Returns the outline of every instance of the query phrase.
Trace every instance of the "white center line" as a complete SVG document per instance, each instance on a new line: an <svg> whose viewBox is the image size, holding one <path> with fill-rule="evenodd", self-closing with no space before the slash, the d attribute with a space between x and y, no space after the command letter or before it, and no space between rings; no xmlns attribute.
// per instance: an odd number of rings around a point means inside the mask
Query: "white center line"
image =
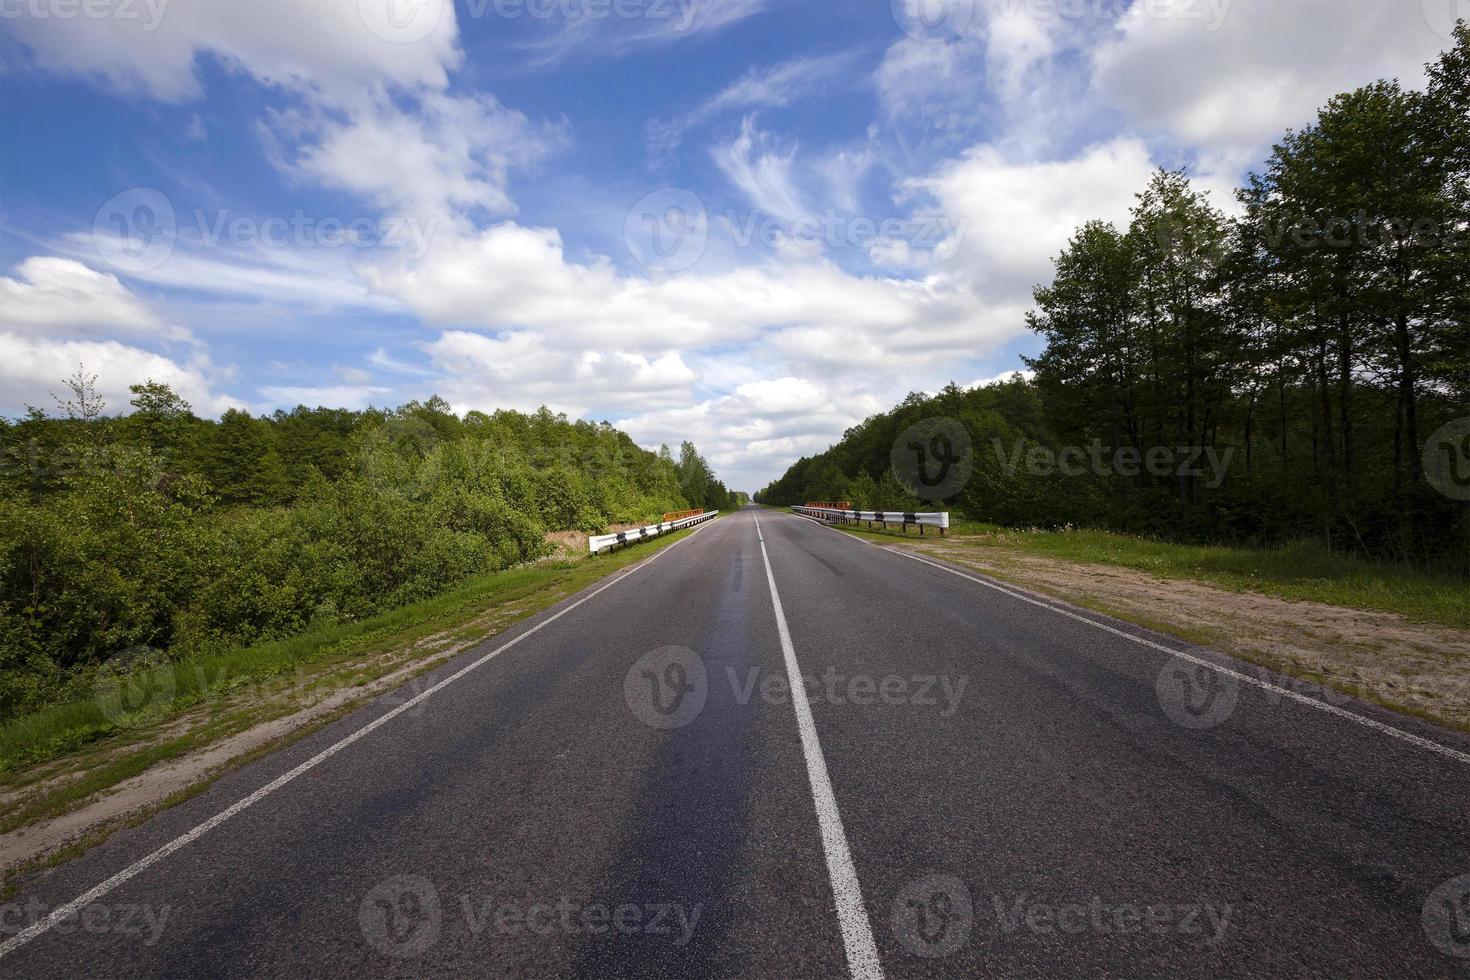
<svg viewBox="0 0 1470 980"><path fill-rule="evenodd" d="M611 581L526 630L448 677L349 735L177 838L104 881L76 899L60 907L0 944L0 959L53 928L56 924L73 916L154 864L197 839L352 744L488 662L504 651L537 632L624 580L715 522L700 525L687 537L664 548Z"/></svg>
<svg viewBox="0 0 1470 980"><path fill-rule="evenodd" d="M853 977L881 980L883 973L844 829L824 758L759 522L757 517L755 522L772 600L794 708L841 929L850 973Z"/></svg>

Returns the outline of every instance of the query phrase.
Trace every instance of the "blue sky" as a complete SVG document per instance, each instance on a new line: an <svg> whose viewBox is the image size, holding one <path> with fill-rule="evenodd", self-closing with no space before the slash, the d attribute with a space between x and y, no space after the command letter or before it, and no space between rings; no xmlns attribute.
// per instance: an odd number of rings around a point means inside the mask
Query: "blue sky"
<svg viewBox="0 0 1470 980"><path fill-rule="evenodd" d="M1016 369L1037 344L1022 326L1030 291L1075 226L1093 217L1121 221L1152 167L1185 165L1220 204L1286 127L1303 125L1331 94L1388 75L1417 85L1464 0L822 0L54 0L0 0L0 413L53 405L49 393L82 361L115 409L126 405L126 386L150 377L175 385L203 414L307 405L392 405L438 392L460 410L549 406L576 416L615 421L647 446L693 438L732 485L752 490L909 391L978 382Z"/></svg>

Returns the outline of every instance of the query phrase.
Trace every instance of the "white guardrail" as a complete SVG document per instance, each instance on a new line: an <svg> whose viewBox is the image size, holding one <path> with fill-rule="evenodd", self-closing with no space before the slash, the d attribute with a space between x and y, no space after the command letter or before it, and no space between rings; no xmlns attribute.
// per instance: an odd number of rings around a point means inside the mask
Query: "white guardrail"
<svg viewBox="0 0 1470 980"><path fill-rule="evenodd" d="M693 516L605 535L589 536L588 542L590 551L595 554L607 548L655 537L672 531L694 526L719 516L720 511L712 511Z"/></svg>
<svg viewBox="0 0 1470 980"><path fill-rule="evenodd" d="M854 523L861 522L889 524L894 523L919 526L921 535L925 527L937 527L942 535L950 525L949 512L924 513L908 512L874 512L793 506L792 511L801 515L837 523Z"/></svg>

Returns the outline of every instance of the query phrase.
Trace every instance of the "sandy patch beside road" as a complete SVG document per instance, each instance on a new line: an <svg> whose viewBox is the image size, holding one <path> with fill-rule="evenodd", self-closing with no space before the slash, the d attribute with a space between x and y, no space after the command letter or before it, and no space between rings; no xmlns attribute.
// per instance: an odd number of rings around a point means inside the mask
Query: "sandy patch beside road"
<svg viewBox="0 0 1470 980"><path fill-rule="evenodd" d="M1229 590L1206 583L1158 577L1123 567L1066 561L1001 547L969 545L961 537L895 544L1128 621L1178 635L1267 668L1464 730L1470 730L1470 631L1410 621L1399 615Z"/></svg>

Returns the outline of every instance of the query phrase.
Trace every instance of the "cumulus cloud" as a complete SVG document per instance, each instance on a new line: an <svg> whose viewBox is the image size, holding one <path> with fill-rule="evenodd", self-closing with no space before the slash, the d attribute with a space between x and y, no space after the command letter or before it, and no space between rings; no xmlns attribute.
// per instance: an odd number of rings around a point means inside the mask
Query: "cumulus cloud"
<svg viewBox="0 0 1470 980"><path fill-rule="evenodd" d="M889 404L854 386L820 384L805 378L791 376L747 383L728 393L690 405L634 415L618 423L640 444L650 448L687 439L693 440L729 487L751 491L757 490L801 456L821 451L856 420L884 409Z"/></svg>
<svg viewBox="0 0 1470 980"><path fill-rule="evenodd" d="M497 214L515 210L507 190L508 172L514 167L532 165L566 140L563 126L532 123L524 114L507 108L492 96L451 96L427 90L406 110L398 100L360 100L344 111L317 108L276 113L264 131L278 164L290 175L351 193L389 212L451 223L457 214L478 209Z"/></svg>
<svg viewBox="0 0 1470 980"><path fill-rule="evenodd" d="M112 340L59 339L21 334L0 328L0 388L4 393L3 403L8 410L17 411L26 404L49 409L54 406L52 393L62 391L62 381L83 365L87 373L97 375L96 387L111 412L126 410L130 397L128 386L150 380L165 383L191 403L197 413L214 416L231 407L244 407L239 401L216 391L217 372L205 356L197 354L185 362Z"/></svg>
<svg viewBox="0 0 1470 980"><path fill-rule="evenodd" d="M1126 111L1136 125L1164 132L1223 161L1247 165L1287 129L1304 126L1330 97L1380 77L1398 77L1411 86L1419 83L1424 65L1450 44L1441 24L1436 23L1437 0L1386 3L1379 0L1274 0L1268 3L1224 3L1217 21L1184 15L1187 11L1203 12L1207 4L1179 2L1172 15L1162 16L1149 4L1135 4L1117 21L1116 32L1091 53L1094 82L1105 100ZM1452 23L1450 10L1444 10L1443 22Z"/></svg>
<svg viewBox="0 0 1470 980"><path fill-rule="evenodd" d="M453 0L418 0L412 20L396 36L391 23L373 21L371 6L355 0L254 0L243 4L208 0L141 0L130 8L136 16L85 17L29 16L6 20L7 27L41 68L97 78L114 88L145 93L164 102L187 101L200 95L199 58L207 55L266 84L313 91L337 100L350 99L365 86L389 84L443 88L450 70L460 62ZM35 5L17 5L23 14Z"/></svg>
<svg viewBox="0 0 1470 980"><path fill-rule="evenodd" d="M1125 225L1136 194L1143 190L1154 169L1147 148L1140 140L1123 138L1094 146L1072 159L1044 162L1012 164L994 146L976 146L932 175L909 182L909 188L934 195L939 211L962 223L963 231L938 251L950 255L948 266L970 277L981 294L993 302L1026 305L1033 284L1051 279L1051 262L1079 226L1093 218Z"/></svg>
<svg viewBox="0 0 1470 980"><path fill-rule="evenodd" d="M115 332L173 340L191 339L186 329L166 323L113 275L96 271L75 260L52 256L33 256L17 265L14 277L0 276L0 326L14 332L39 333L50 335Z"/></svg>
<svg viewBox="0 0 1470 980"><path fill-rule="evenodd" d="M423 347L443 374L436 385L457 409L515 408L530 411L544 405L577 417L689 403L697 374L673 351L654 356L619 350L581 349L551 343L543 336L519 330L497 337L466 331L447 331Z"/></svg>

